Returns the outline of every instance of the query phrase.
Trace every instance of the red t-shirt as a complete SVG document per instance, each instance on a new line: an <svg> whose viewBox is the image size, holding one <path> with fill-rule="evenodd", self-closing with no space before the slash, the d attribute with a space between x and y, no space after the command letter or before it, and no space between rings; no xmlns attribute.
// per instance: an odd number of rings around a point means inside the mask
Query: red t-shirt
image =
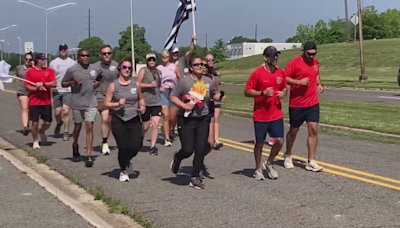
<svg viewBox="0 0 400 228"><path fill-rule="evenodd" d="M281 91L287 87L284 72L280 68L276 68L276 70L274 73L267 71L263 65L255 70L250 76L246 84L246 90L251 89L258 91L262 91L268 88L268 87L272 87L274 91L274 96L267 96L265 95L254 97L254 107L253 120L261 122L268 122L276 120L283 118L282 106L280 100L276 95L278 91Z"/></svg>
<svg viewBox="0 0 400 228"><path fill-rule="evenodd" d="M56 81L55 76L54 70L50 69L52 68L47 68L40 70L36 68L31 68L26 72L26 76L25 79L35 83L40 82L49 82ZM30 106L51 105L51 88L47 87L46 86L46 91L29 91L29 104ZM32 86L30 83L24 82L25 86L27 85L31 85Z"/></svg>
<svg viewBox="0 0 400 228"><path fill-rule="evenodd" d="M304 78L309 78L309 82L307 86L297 85L291 85L290 92L289 107L310 107L315 105L319 103L317 88L317 78L319 75L319 63L315 58L312 65L312 66L306 64L301 56L300 56L291 60L287 65L285 69L285 73L286 77L289 77L296 80L300 80Z"/></svg>

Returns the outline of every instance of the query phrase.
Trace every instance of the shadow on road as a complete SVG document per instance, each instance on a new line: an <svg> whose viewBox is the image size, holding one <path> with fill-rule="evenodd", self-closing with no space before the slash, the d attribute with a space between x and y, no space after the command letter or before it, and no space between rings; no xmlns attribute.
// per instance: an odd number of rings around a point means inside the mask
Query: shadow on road
<svg viewBox="0 0 400 228"><path fill-rule="evenodd" d="M111 178L118 179L119 179L120 174L121 170L119 169L115 169L109 172L107 172L100 174L103 176L107 176ZM129 174L129 178L132 179L138 178L140 176L140 172L135 170L134 169L133 173Z"/></svg>
<svg viewBox="0 0 400 228"><path fill-rule="evenodd" d="M177 175L176 177L173 177L161 179L161 180L170 182L170 183L181 186L185 186L188 185L191 179L192 169L193 168L188 166L184 166L182 167L181 167L180 171Z"/></svg>

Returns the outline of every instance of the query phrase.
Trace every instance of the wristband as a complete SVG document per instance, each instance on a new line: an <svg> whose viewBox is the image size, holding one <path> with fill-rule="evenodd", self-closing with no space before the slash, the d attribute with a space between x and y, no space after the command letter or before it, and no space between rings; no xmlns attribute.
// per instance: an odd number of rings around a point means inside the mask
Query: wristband
<svg viewBox="0 0 400 228"><path fill-rule="evenodd" d="M263 96L264 95L263 91L261 91L261 95L259 96Z"/></svg>

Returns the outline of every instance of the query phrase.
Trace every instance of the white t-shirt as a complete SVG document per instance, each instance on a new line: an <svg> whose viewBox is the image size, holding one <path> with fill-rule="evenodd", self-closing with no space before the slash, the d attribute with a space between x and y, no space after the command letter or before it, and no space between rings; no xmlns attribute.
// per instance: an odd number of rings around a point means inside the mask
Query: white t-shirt
<svg viewBox="0 0 400 228"><path fill-rule="evenodd" d="M50 62L49 67L55 71L55 74L57 82L57 88L58 92L71 92L71 88L70 87L66 88L62 88L61 83L65 74L67 70L68 69L76 64L76 61L68 57L66 59L62 59L59 57L56 58Z"/></svg>

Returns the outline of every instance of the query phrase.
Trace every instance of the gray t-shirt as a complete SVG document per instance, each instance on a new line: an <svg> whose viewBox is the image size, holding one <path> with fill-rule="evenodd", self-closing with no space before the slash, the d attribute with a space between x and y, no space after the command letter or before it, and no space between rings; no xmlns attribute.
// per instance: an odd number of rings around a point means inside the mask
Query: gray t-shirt
<svg viewBox="0 0 400 228"><path fill-rule="evenodd" d="M185 68L187 68L187 66L186 55L185 55L181 57L180 57L176 63L174 64L177 64L179 68L181 75L183 78L185 75Z"/></svg>
<svg viewBox="0 0 400 228"><path fill-rule="evenodd" d="M104 100L108 88L111 83L118 78L118 70L117 70L119 63L113 60L109 63L111 64L106 64L99 61L93 64L93 65L96 69L100 70L103 76L101 85L98 88L96 92L96 97L100 100Z"/></svg>
<svg viewBox="0 0 400 228"><path fill-rule="evenodd" d="M17 77L24 79L25 79L26 73L28 69L25 69L23 65L20 65L16 67L16 73ZM29 93L24 85L24 82L19 80L16 81L18 81L17 92L18 94L29 95Z"/></svg>
<svg viewBox="0 0 400 228"><path fill-rule="evenodd" d="M190 75L179 80L177 84L172 90L170 96L175 96L183 100L185 95L189 94L191 90L198 92L199 91L204 91L202 95L204 96L203 106L201 109L197 104L194 108L189 116L190 117L200 117L205 116L209 114L209 110L208 105L209 107L210 98L216 94L216 90L213 84L213 81L208 77L202 77L202 80L200 80L195 83L195 81ZM183 116L185 111L179 107L178 115Z"/></svg>
<svg viewBox="0 0 400 228"><path fill-rule="evenodd" d="M142 93L145 103L146 106L151 107L157 106L161 106L160 94L161 78L161 71L157 69L156 68L154 72L149 71L151 70L146 67L143 67L144 73L143 80L139 83L150 84L154 81L158 82L157 83L156 87L146 88L142 88Z"/></svg>
<svg viewBox="0 0 400 228"><path fill-rule="evenodd" d="M63 79L63 82L67 82L73 80L74 77L82 79L82 83L77 85L71 85L72 101L72 107L71 105L72 110L86 110L94 108L97 108L98 104L96 97L96 91L94 87L94 83L96 82L96 77L101 72L91 64L89 66L87 69L83 68L80 64L77 64L68 69Z"/></svg>
<svg viewBox="0 0 400 228"><path fill-rule="evenodd" d="M126 102L124 106L116 108L113 109L113 115L117 116L118 117L124 121L128 121L138 116L138 90L136 82L131 80L131 83L127 85L122 85L119 81L118 79L112 82L114 85L114 91L112 99L113 102L118 102L121 98L125 98Z"/></svg>

